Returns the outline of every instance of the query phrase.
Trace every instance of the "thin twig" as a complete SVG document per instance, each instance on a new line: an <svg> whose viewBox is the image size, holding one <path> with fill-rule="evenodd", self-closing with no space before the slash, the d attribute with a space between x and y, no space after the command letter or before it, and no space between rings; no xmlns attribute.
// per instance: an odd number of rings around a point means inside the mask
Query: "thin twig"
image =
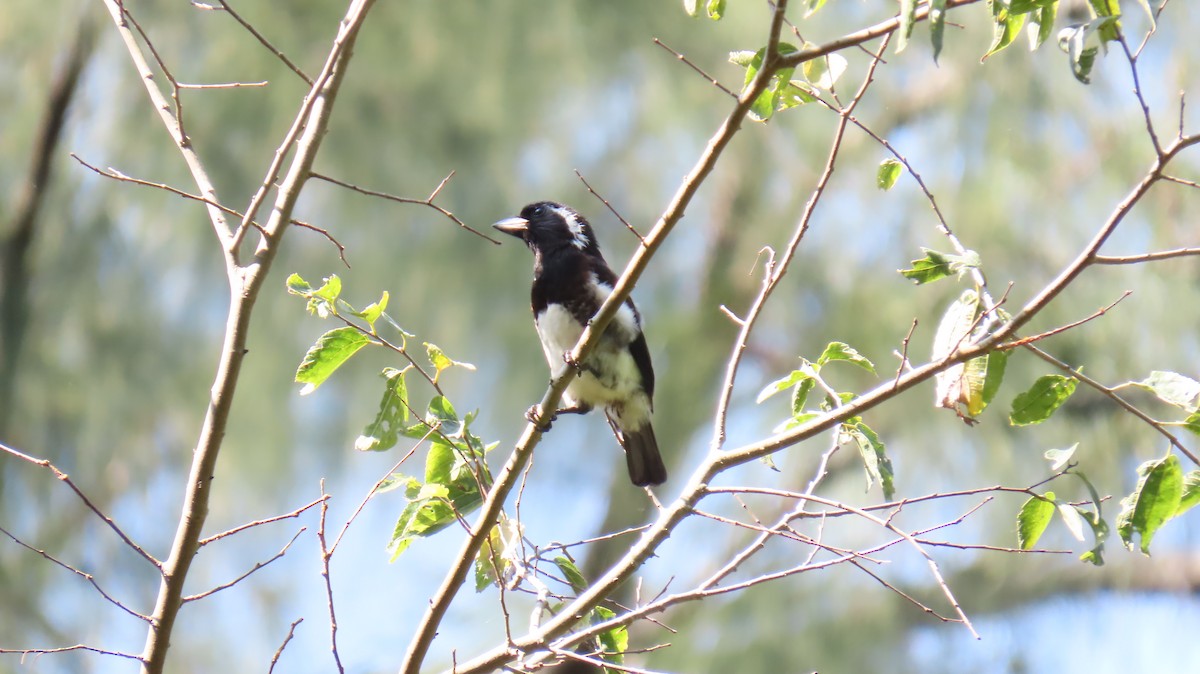
<svg viewBox="0 0 1200 674"><path fill-rule="evenodd" d="M79 576L85 580L107 601L128 614L145 622L150 622L150 618L133 610L120 601L114 598L102 589L92 574L83 571L54 557L45 551L34 547L26 543L4 528L0 526L0 533L2 533L19 545L38 554L50 562Z"/></svg>
<svg viewBox="0 0 1200 674"><path fill-rule="evenodd" d="M0 648L0 654L39 655L83 651L129 659L141 662L145 662L141 656L134 654L103 649L82 644L64 647L41 649L18 649Z"/></svg>
<svg viewBox="0 0 1200 674"><path fill-rule="evenodd" d="M608 200L597 193L587 181L579 170L575 168L575 173L590 193L598 199L636 236L643 246L645 245L645 239L611 204Z"/></svg>
<svg viewBox="0 0 1200 674"><path fill-rule="evenodd" d="M319 548L321 559L321 576L325 586L329 621L331 650L338 672L344 674L345 670L340 659L337 641L338 628L334 603L334 596L331 583L330 560L332 554L326 543L326 527L329 496L325 493L324 482L322 478L320 485L322 495L318 534Z"/></svg>
<svg viewBox="0 0 1200 674"><path fill-rule="evenodd" d="M192 0L193 6L204 10L225 11L253 36L269 51L273 54L308 85L312 87L313 83L312 79L308 76L285 55L271 44L254 26L244 19L224 0L216 0L221 4L219 8L213 5L203 3Z"/></svg>
<svg viewBox="0 0 1200 674"><path fill-rule="evenodd" d="M288 513L272 517L243 524L218 534L206 538L199 541L198 545L202 547L218 540L238 533L245 530L255 527L297 517L303 513L321 503L323 499L317 499L310 503Z"/></svg>
<svg viewBox="0 0 1200 674"><path fill-rule="evenodd" d="M427 206L440 213L455 223L461 228L495 244L500 245L499 241L469 226L451 212L435 203L434 200L449 181L456 174L452 170L439 184L426 199L418 199L398 196L383 192L369 189L322 174L314 172L311 177L366 195L381 198L399 203Z"/></svg>
<svg viewBox="0 0 1200 674"><path fill-rule="evenodd" d="M287 635L271 659L268 674L273 674L276 665L288 643L293 639L296 627L305 619L299 618L291 623Z"/></svg>
<svg viewBox="0 0 1200 674"><path fill-rule="evenodd" d="M1127 290L1116 300L1086 317L1068 324L1060 326L1048 331L1001 344L997 346L997 350L1009 350L1016 347L1025 346L1072 329L1104 315L1124 299L1131 295L1133 291Z"/></svg>
<svg viewBox="0 0 1200 674"><path fill-rule="evenodd" d="M687 65L723 92L733 98L737 100L737 94L722 84L715 78L710 75L688 59L681 53L668 46L659 39L654 37L653 42L672 54L679 60Z"/></svg>
<svg viewBox="0 0 1200 674"><path fill-rule="evenodd" d="M1094 264L1109 265L1136 264L1183 257L1188 257L1200 255L1200 247L1191 247L1141 254L1122 256L1107 256L1099 255L1094 258Z"/></svg>
<svg viewBox="0 0 1200 674"><path fill-rule="evenodd" d="M113 520L101 511L67 474L56 467L49 460L39 459L21 452L0 442L0 450L26 462L46 468L52 472L56 478L69 486L89 510L102 520L124 543L161 572L163 568L163 564L130 538Z"/></svg>
<svg viewBox="0 0 1200 674"><path fill-rule="evenodd" d="M303 526L282 549L273 556L265 561L255 563L253 567L235 579L226 583L219 585L204 592L193 595L184 596L182 599L183 603L187 603L208 597L216 593L234 586L244 580L252 574L284 556L291 546L307 528Z"/></svg>

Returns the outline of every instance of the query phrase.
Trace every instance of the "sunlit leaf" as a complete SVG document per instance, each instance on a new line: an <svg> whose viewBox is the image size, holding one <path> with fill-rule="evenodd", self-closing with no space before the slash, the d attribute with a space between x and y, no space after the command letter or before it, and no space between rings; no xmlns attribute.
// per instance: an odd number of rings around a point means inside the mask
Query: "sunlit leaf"
<svg viewBox="0 0 1200 674"><path fill-rule="evenodd" d="M698 15L699 1L697 0L683 0L683 6L686 13L690 16L694 17Z"/></svg>
<svg viewBox="0 0 1200 674"><path fill-rule="evenodd" d="M1058 2L1054 1L1041 7L1030 13L1030 21L1027 31L1031 50L1036 50L1049 39L1053 32L1057 14Z"/></svg>
<svg viewBox="0 0 1200 674"><path fill-rule="evenodd" d="M760 404L767 399L778 393L789 389L806 379L812 379L812 371L808 369L798 369L793 371L789 374L766 385L759 393L756 399L756 403Z"/></svg>
<svg viewBox="0 0 1200 674"><path fill-rule="evenodd" d="M469 363L456 361L448 357L441 348L434 344L428 342L424 343L429 361L435 368L435 372L433 380L436 383L442 371L454 366L473 371L476 369L474 365Z"/></svg>
<svg viewBox="0 0 1200 674"><path fill-rule="evenodd" d="M1176 513L1182 501L1184 479L1178 459L1174 454L1163 459L1145 463L1137 469L1141 477L1135 490L1120 502L1124 509L1117 517L1117 531L1126 547L1133 551L1133 538L1135 534L1140 536L1140 551L1148 556L1151 540L1161 526Z"/></svg>
<svg viewBox="0 0 1200 674"><path fill-rule="evenodd" d="M1197 412L1197 399L1200 395L1200 382L1175 372L1163 371L1152 371L1149 377L1142 381L1131 384L1154 393L1161 400L1169 404L1180 407L1189 412Z"/></svg>
<svg viewBox="0 0 1200 674"><path fill-rule="evenodd" d="M295 375L295 382L304 384L299 394L306 395L312 392L321 384L339 367L370 341L368 337L354 327L343 327L326 332L307 352Z"/></svg>
<svg viewBox="0 0 1200 674"><path fill-rule="evenodd" d="M1188 510L1200 503L1200 470L1194 470L1184 475L1180 502L1176 511L1173 517L1178 517Z"/></svg>
<svg viewBox="0 0 1200 674"><path fill-rule="evenodd" d="M880 482L885 500L891 500L895 493L894 482L894 473L890 458L886 455L885 446L876 433L860 420L845 423L842 427L843 432L849 435L855 441L864 462L868 490L876 481Z"/></svg>
<svg viewBox="0 0 1200 674"><path fill-rule="evenodd" d="M1023 550L1029 550L1035 546L1051 520L1055 511L1054 498L1053 492L1047 492L1044 497L1032 497L1024 503L1018 514L1017 523L1017 534L1018 546Z"/></svg>
<svg viewBox="0 0 1200 674"><path fill-rule="evenodd" d="M900 0L900 24L897 33L897 41L895 53L900 54L907 46L916 22L916 11L919 3L918 0Z"/></svg>
<svg viewBox="0 0 1200 674"><path fill-rule="evenodd" d="M903 164L892 157L881 162L877 171L877 187L882 190L889 190L893 187L903 170Z"/></svg>
<svg viewBox="0 0 1200 674"><path fill-rule="evenodd" d="M830 90L846 70L848 64L847 59L839 54L835 53L825 56L815 58L805 62L802 66L804 77L811 85L819 89Z"/></svg>
<svg viewBox="0 0 1200 674"><path fill-rule="evenodd" d="M842 342L830 342L817 361L817 365L822 366L830 362L839 361L850 363L868 371L872 374L876 373L873 363L850 346Z"/></svg>
<svg viewBox="0 0 1200 674"><path fill-rule="evenodd" d="M1042 423L1052 415L1074 392L1077 384L1077 379L1060 375L1046 375L1039 378L1029 389L1014 398L1010 415L1010 423L1015 426L1021 426Z"/></svg>
<svg viewBox="0 0 1200 674"><path fill-rule="evenodd" d="M1058 471L1068 464L1080 444L1077 442L1068 448L1062 449L1049 449L1044 452L1044 458L1051 462L1051 470Z"/></svg>
<svg viewBox="0 0 1200 674"><path fill-rule="evenodd" d="M565 556L560 555L555 557L553 561L556 566L563 575L565 579L575 593L580 594L584 592L588 586L586 579L573 561Z"/></svg>
<svg viewBox="0 0 1200 674"><path fill-rule="evenodd" d="M372 331L374 331L374 324L386 309L389 299L389 293L385 290L382 294L380 300L369 305L360 312L355 312L356 315L365 320L369 324Z"/></svg>
<svg viewBox="0 0 1200 674"><path fill-rule="evenodd" d="M936 64L944 43L945 18L946 14L945 8L947 3L946 0L930 0L930 5L929 18L931 34L931 41L933 52L933 59Z"/></svg>
<svg viewBox="0 0 1200 674"><path fill-rule="evenodd" d="M1073 506L1065 502L1057 502L1056 507L1062 518L1065 526L1074 538L1080 542L1084 541L1084 533L1083 529L1084 521L1078 510Z"/></svg>
<svg viewBox="0 0 1200 674"><path fill-rule="evenodd" d="M410 416L407 388L403 371L392 368L385 368L382 373L385 383L385 388L376 417L364 430L355 442L355 449L362 451L383 451L394 447Z"/></svg>
<svg viewBox="0 0 1200 674"><path fill-rule="evenodd" d="M997 0L992 0L993 20L993 39L988 51L981 57L981 62L1010 45L1019 33L1026 20L1026 14L1015 14L1004 3Z"/></svg>
<svg viewBox="0 0 1200 674"><path fill-rule="evenodd" d="M710 19L717 21L723 17L726 6L726 0L708 0L706 10Z"/></svg>

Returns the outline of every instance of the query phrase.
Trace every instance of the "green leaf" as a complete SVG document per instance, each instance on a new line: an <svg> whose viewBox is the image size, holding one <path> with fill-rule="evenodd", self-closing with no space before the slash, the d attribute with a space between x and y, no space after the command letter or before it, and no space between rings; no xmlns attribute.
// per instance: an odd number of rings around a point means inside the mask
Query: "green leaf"
<svg viewBox="0 0 1200 674"><path fill-rule="evenodd" d="M1008 351L994 351L986 355L987 363L984 378L984 384L982 392L982 405L975 414L982 412L994 399L1003 382L1008 356Z"/></svg>
<svg viewBox="0 0 1200 674"><path fill-rule="evenodd" d="M846 422L842 426L842 430L853 438L857 445L864 462L868 491L876 480L880 483L885 500L891 500L895 493L894 484L894 471L890 460L886 455L884 443L880 440L877 434L860 420Z"/></svg>
<svg viewBox="0 0 1200 674"><path fill-rule="evenodd" d="M827 0L806 0L806 8L803 17L806 19L810 17L823 7L826 1Z"/></svg>
<svg viewBox="0 0 1200 674"><path fill-rule="evenodd" d="M1011 14L1025 14L1049 6L1057 5L1058 0L1010 0L1008 9Z"/></svg>
<svg viewBox="0 0 1200 674"><path fill-rule="evenodd" d="M1127 549L1133 550L1133 535L1140 535L1140 551L1148 556L1151 541L1158 529L1169 519L1175 515L1182 501L1184 480L1178 458L1172 454L1161 460L1148 462L1139 467L1138 471L1141 477L1135 490L1121 502L1123 509L1117 519L1118 532Z"/></svg>
<svg viewBox="0 0 1200 674"><path fill-rule="evenodd" d="M935 65L943 47L946 10L946 0L930 0L930 7L929 16L931 35L931 40L933 51L933 57Z"/></svg>
<svg viewBox="0 0 1200 674"><path fill-rule="evenodd" d="M967 259L954 255L925 248L921 248L926 257L912 261L913 268L898 271L901 275L919 285L932 282L958 273L962 270Z"/></svg>
<svg viewBox="0 0 1200 674"><path fill-rule="evenodd" d="M304 384L299 394L306 395L312 392L321 384L339 367L371 340L356 328L346 326L329 331L322 335L306 354L295 375L295 382Z"/></svg>
<svg viewBox="0 0 1200 674"><path fill-rule="evenodd" d="M965 290L943 315L935 334L931 357L936 361L950 356L958 350L961 345L967 342L974 327L979 307L979 295L973 290ZM972 377L967 379L968 369L966 364L958 363L935 375L935 406L956 410L962 416L959 405L974 398L981 400L983 384L981 377L986 368L986 363L972 363L971 371Z"/></svg>
<svg viewBox="0 0 1200 674"><path fill-rule="evenodd" d="M1173 516L1178 517L1191 508L1200 503L1200 470L1194 470L1184 475L1180 502L1177 509Z"/></svg>
<svg viewBox="0 0 1200 674"><path fill-rule="evenodd" d="M365 320L369 325L372 332L375 330L374 324L386 309L389 299L389 293L385 290L382 294L380 300L369 305L360 312L354 312L355 315Z"/></svg>
<svg viewBox="0 0 1200 674"><path fill-rule="evenodd" d="M837 361L841 361L850 363L862 368L873 374L877 374L872 362L854 349L843 342L831 342L818 359L817 365L822 366L830 362Z"/></svg>
<svg viewBox="0 0 1200 674"><path fill-rule="evenodd" d="M1006 48L1015 40L1026 20L1026 15L1013 13L1004 2L997 0L990 0L993 16L993 40L989 50L981 57L981 62L986 61L988 57Z"/></svg>
<svg viewBox="0 0 1200 674"><path fill-rule="evenodd" d="M582 593L588 588L588 583L582 573L571 559L561 555L556 557L553 561L563 575L565 579L572 589L577 595Z"/></svg>
<svg viewBox="0 0 1200 674"><path fill-rule="evenodd" d="M441 434L451 437L457 436L462 429L462 424L455 409L448 399L438 394L432 398L428 406L424 423L429 426L438 426Z"/></svg>
<svg viewBox="0 0 1200 674"><path fill-rule="evenodd" d="M1120 17L1119 0L1088 0L1097 19L1103 21L1104 25L1099 28L1101 41L1105 43L1118 40L1120 24L1116 22Z"/></svg>
<svg viewBox="0 0 1200 674"><path fill-rule="evenodd" d="M476 369L474 365L469 363L456 361L448 357L437 345L425 341L427 357L436 370L432 381L436 383L442 371L453 366L460 367L472 371Z"/></svg>
<svg viewBox="0 0 1200 674"><path fill-rule="evenodd" d="M1056 0L1037 9L1030 14L1030 23L1027 30L1031 51L1037 49L1049 39L1052 34L1057 15L1058 2Z"/></svg>
<svg viewBox="0 0 1200 674"><path fill-rule="evenodd" d="M1058 471L1068 464L1078 447L1079 443L1077 442L1070 447L1063 449L1049 449L1044 452L1044 458L1051 462L1051 471Z"/></svg>
<svg viewBox="0 0 1200 674"><path fill-rule="evenodd" d="M816 382L814 378L809 377L800 381L792 388L791 405L792 419L798 419L806 414L804 409L806 404L808 395L815 386Z"/></svg>
<svg viewBox="0 0 1200 674"><path fill-rule="evenodd" d="M1044 497L1032 497L1024 503L1018 514L1017 523L1017 534L1018 546L1023 550L1029 550L1035 546L1051 520L1055 511L1055 506L1053 500L1053 492L1048 492Z"/></svg>
<svg viewBox="0 0 1200 674"><path fill-rule="evenodd" d="M810 83L796 80L793 80L781 86L777 101L778 110L782 110L812 102L818 100L816 91Z"/></svg>
<svg viewBox="0 0 1200 674"><path fill-rule="evenodd" d="M404 371L393 368L385 368L382 373L385 383L385 389L375 418L355 441L355 449L362 451L383 451L394 447L410 416L409 405Z"/></svg>
<svg viewBox="0 0 1200 674"><path fill-rule="evenodd" d="M1068 503L1059 501L1055 504L1057 509L1060 514L1067 529L1075 539L1081 542L1084 540L1083 526L1084 522L1080 512L1073 506Z"/></svg>
<svg viewBox="0 0 1200 674"><path fill-rule="evenodd" d="M423 485L413 478L409 478L406 489L409 502L397 520L388 548L392 551L391 561L395 561L407 548L416 537L424 537L436 533L455 521L454 512L444 497L448 491L444 485Z"/></svg>
<svg viewBox="0 0 1200 674"><path fill-rule="evenodd" d="M454 465L456 458L454 447L439 439L431 442L425 465L425 484L444 485L451 483L451 469Z"/></svg>
<svg viewBox="0 0 1200 674"><path fill-rule="evenodd" d="M903 170L903 164L892 157L881 162L877 171L877 187L882 190L889 190L893 187ZM920 261L914 261L915 264Z"/></svg>
<svg viewBox="0 0 1200 674"><path fill-rule="evenodd" d="M802 71L805 78L812 86L818 89L830 90L845 71L848 64L847 60L839 54L834 53L826 56L815 58L805 62L802 66Z"/></svg>
<svg viewBox="0 0 1200 674"><path fill-rule="evenodd" d="M1052 415L1075 391L1077 382L1074 378L1058 375L1045 375L1040 378L1027 390L1014 398L1010 415L1010 425L1021 426L1042 423Z"/></svg>
<svg viewBox="0 0 1200 674"><path fill-rule="evenodd" d="M1081 561L1087 562L1097 566L1103 566L1104 562L1103 557L1103 548L1109 532L1108 524L1096 513L1086 511L1082 511L1082 515L1084 519L1091 527L1095 542L1094 547L1080 556Z"/></svg>
<svg viewBox="0 0 1200 674"><path fill-rule="evenodd" d="M683 0L684 11L690 16L695 18L698 14L698 0Z"/></svg>
<svg viewBox="0 0 1200 674"><path fill-rule="evenodd" d="M322 318L337 314L336 308L342 289L342 283L339 277L335 274L324 279L323 285L309 294L308 309L310 313L315 314Z"/></svg>
<svg viewBox="0 0 1200 674"><path fill-rule="evenodd" d="M310 284L297 274L293 272L286 280L287 291L291 294L307 297L312 291Z"/></svg>
<svg viewBox="0 0 1200 674"><path fill-rule="evenodd" d="M765 122L778 110L796 105L794 94L795 86L790 82L794 68L779 68L772 76L766 88L755 100L751 107L750 114L751 119ZM766 48L764 47L746 59L747 52L732 52L729 61L747 68L743 91L749 89L762 66ZM799 51L794 45L780 42L777 49L780 55L785 55Z"/></svg>
<svg viewBox="0 0 1200 674"><path fill-rule="evenodd" d="M916 13L918 0L900 0L900 22L895 53L899 54L906 48L916 23Z"/></svg>
<svg viewBox="0 0 1200 674"><path fill-rule="evenodd" d="M1100 48L1109 41L1116 39L1114 27L1119 25L1116 16L1104 16L1085 23L1069 26L1058 33L1058 41L1060 48L1067 53L1073 73L1077 80L1085 84L1090 83L1090 73Z"/></svg>
<svg viewBox="0 0 1200 674"><path fill-rule="evenodd" d="M621 625L601 632L597 637L603 652L600 656L606 661L618 665L623 664L623 656L628 647L628 633L627 626ZM615 613L606 607L598 606L591 612L593 624L599 624L615 617ZM604 668L605 674L618 674L619 670Z"/></svg>
<svg viewBox="0 0 1200 674"><path fill-rule="evenodd" d="M1197 412L1197 399L1200 395L1200 382L1174 372L1164 371L1152 371L1149 377L1140 382L1132 382L1131 384L1154 393L1159 399L1167 403L1184 409L1189 412Z"/></svg>
<svg viewBox="0 0 1200 674"><path fill-rule="evenodd" d="M1188 416L1182 424L1185 428L1194 434L1200 435L1200 412L1194 412Z"/></svg>
<svg viewBox="0 0 1200 674"><path fill-rule="evenodd" d="M513 548L520 539L520 533L518 524L501 513L499 520L492 528L476 556L475 563L475 592L480 592L492 584L499 585L511 577L515 569L513 562Z"/></svg>
<svg viewBox="0 0 1200 674"><path fill-rule="evenodd" d="M708 0L707 6L706 8L709 18L715 21L719 21L723 17L726 7L726 0Z"/></svg>
<svg viewBox="0 0 1200 674"><path fill-rule="evenodd" d="M812 372L808 369L797 369L787 375L768 384L761 390L756 399L756 404L760 404L772 396L778 393L789 389L806 379L812 379Z"/></svg>

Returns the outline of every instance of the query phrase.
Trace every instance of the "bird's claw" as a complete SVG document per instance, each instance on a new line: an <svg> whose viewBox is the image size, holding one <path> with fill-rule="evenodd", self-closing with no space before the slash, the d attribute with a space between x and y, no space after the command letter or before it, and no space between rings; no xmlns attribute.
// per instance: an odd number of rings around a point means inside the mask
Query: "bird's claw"
<svg viewBox="0 0 1200 674"><path fill-rule="evenodd" d="M583 366L579 361L573 358L570 351L566 351L562 353L562 358L567 367L573 369L577 375L583 374Z"/></svg>
<svg viewBox="0 0 1200 674"><path fill-rule="evenodd" d="M526 419L542 432L550 430L553 421L557 418L557 414L543 415L539 404L535 404L528 409L525 414Z"/></svg>

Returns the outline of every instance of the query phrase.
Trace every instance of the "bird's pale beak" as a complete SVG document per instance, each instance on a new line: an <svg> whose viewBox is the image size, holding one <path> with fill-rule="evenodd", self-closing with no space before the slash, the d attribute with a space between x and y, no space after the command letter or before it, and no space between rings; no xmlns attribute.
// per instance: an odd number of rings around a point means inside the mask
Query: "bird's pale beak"
<svg viewBox="0 0 1200 674"><path fill-rule="evenodd" d="M510 217L497 222L493 224L494 228L502 232L522 239L528 228L529 222L527 219L519 217Z"/></svg>

